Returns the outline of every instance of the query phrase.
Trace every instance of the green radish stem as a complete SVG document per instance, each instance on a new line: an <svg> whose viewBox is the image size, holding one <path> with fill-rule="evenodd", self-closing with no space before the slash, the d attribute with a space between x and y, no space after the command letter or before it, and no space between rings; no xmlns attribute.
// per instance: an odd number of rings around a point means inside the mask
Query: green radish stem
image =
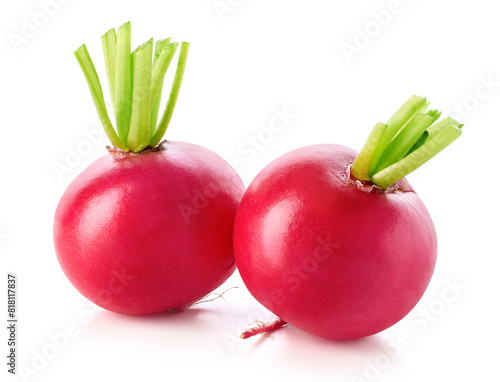
<svg viewBox="0 0 500 382"><path fill-rule="evenodd" d="M101 38L105 62L109 88L113 109L116 113L115 98L115 84L116 62L117 38L116 32L114 28L113 28L104 35Z"/></svg>
<svg viewBox="0 0 500 382"><path fill-rule="evenodd" d="M426 141L429 135L429 133L427 130L423 132L423 133L415 143L411 149L410 149L406 155L408 155L423 145Z"/></svg>
<svg viewBox="0 0 500 382"><path fill-rule="evenodd" d="M405 157L409 151L417 141L420 136L438 119L441 113L436 110L432 110L425 113L417 113L405 127L401 129L398 135L388 144L380 158L375 171L378 172Z"/></svg>
<svg viewBox="0 0 500 382"><path fill-rule="evenodd" d="M177 49L178 43L172 43L163 48L155 59L153 65L151 99L152 105L151 120L150 137L152 138L156 131L158 117L164 79L166 73L173 57Z"/></svg>
<svg viewBox="0 0 500 382"><path fill-rule="evenodd" d="M398 109L394 115L387 121L387 130L377 147L374 153L370 169L370 176L374 173L379 160L382 154L395 135L410 121L417 112L425 111L428 104L426 98L414 95Z"/></svg>
<svg viewBox="0 0 500 382"><path fill-rule="evenodd" d="M83 45L75 51L75 55L83 72L87 82L99 117L105 131L105 132L113 145L127 152L127 148L117 135L109 118L105 104L101 85L96 70L85 45Z"/></svg>
<svg viewBox="0 0 500 382"><path fill-rule="evenodd" d="M388 167L372 176L372 181L382 188L386 188L409 174L429 160L449 145L461 135L461 127L450 124L444 128L426 143L400 161Z"/></svg>
<svg viewBox="0 0 500 382"><path fill-rule="evenodd" d="M177 68L174 78L169 98L162 118L159 123L155 134L151 139L151 144L153 147L157 145L165 134L173 114L182 82L185 70L190 44L182 41Z"/></svg>
<svg viewBox="0 0 500 382"><path fill-rule="evenodd" d="M133 79L133 98L130 128L127 140L127 146L135 153L142 151L149 145L150 139L151 98L151 77L152 67L153 39L137 48L132 55Z"/></svg>
<svg viewBox="0 0 500 382"><path fill-rule="evenodd" d="M463 125L448 117L439 122L434 123L439 117L441 113L435 109L424 113L428 105L425 98L413 96L390 118L386 125L377 122L366 142L352 166L351 172L354 177L366 181L370 180L381 188L385 189L415 170L445 148L461 135Z"/></svg>
<svg viewBox="0 0 500 382"><path fill-rule="evenodd" d="M353 175L357 178L361 180L368 181L370 180L369 172L372 161L375 154L375 151L379 144L387 129L387 125L382 123L377 123L371 132L365 144L356 158L351 170Z"/></svg>
<svg viewBox="0 0 500 382"><path fill-rule="evenodd" d="M131 26L129 21L119 28L117 38L116 64L115 81L115 115L118 135L122 141L126 144L130 125L132 105L132 67L131 44Z"/></svg>
<svg viewBox="0 0 500 382"><path fill-rule="evenodd" d="M152 98L151 96L152 104L151 110L150 129L150 138L154 135L156 129L159 111L161 103L162 90L164 82L164 78L162 78L159 87L158 91L154 95L153 92L155 90L152 90ZM158 40L155 45L155 49L153 57L153 72L157 60L163 49L169 46L171 42L171 38L167 38L169 39ZM155 85L152 85L152 89L154 89Z"/></svg>
<svg viewBox="0 0 500 382"><path fill-rule="evenodd" d="M178 47L178 43L172 43L170 38L157 41L153 55L153 38L139 46L135 51L131 53L131 24L127 22L119 28L117 33L114 28L104 34L101 39L112 106L114 111L116 123L116 131L113 125L107 111L100 82L96 70L85 45L82 46L74 53L84 74L100 119L106 133L112 144L123 151L137 153L156 147L163 137L171 120L177 100L185 70L189 47L188 43L182 42L177 67L168 101L159 125L158 121L164 78Z"/></svg>

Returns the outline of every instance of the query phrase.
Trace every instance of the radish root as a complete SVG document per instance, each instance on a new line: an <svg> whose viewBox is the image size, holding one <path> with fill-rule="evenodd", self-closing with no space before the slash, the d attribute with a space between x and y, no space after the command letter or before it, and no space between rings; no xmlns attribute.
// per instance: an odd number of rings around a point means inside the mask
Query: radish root
<svg viewBox="0 0 500 382"><path fill-rule="evenodd" d="M232 289L239 288L236 286L234 286L219 294L220 293L211 293L205 296L204 298L189 305L190 306L202 303L209 302L213 301L220 298L225 302L223 295ZM217 296L210 299L206 299L210 296L213 296L211 295L215 295Z"/></svg>
<svg viewBox="0 0 500 382"><path fill-rule="evenodd" d="M260 322L256 322L257 326L248 329L240 335L240 338L243 339L249 338L259 334L263 334L264 335L269 333L282 327L283 326L289 324L281 318L277 318L267 323Z"/></svg>
<svg viewBox="0 0 500 382"><path fill-rule="evenodd" d="M220 293L211 293L207 295L201 299L197 301L184 305L180 307L169 310L169 312L176 313L178 313L183 312L189 308L194 305L212 301L216 300L220 298L225 302L226 301L223 296L227 292L232 289L239 288L236 286L234 286L219 294ZM206 299L210 296L214 296L212 295L216 295L217 296L212 298L208 299Z"/></svg>

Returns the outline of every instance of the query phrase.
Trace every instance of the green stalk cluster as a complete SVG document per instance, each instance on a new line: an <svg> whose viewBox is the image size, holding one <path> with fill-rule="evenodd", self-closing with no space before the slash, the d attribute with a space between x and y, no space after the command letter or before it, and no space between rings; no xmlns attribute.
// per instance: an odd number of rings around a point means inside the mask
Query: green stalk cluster
<svg viewBox="0 0 500 382"><path fill-rule="evenodd" d="M426 111L429 105L426 99L418 96L412 96L385 124L381 123L376 124L352 166L351 171L352 175L358 179L365 181L370 181L384 189L393 184L415 170L449 145L461 135L463 125L449 117L435 123L441 113L436 110Z"/></svg>
<svg viewBox="0 0 500 382"><path fill-rule="evenodd" d="M94 65L85 45L83 45L75 51L75 55L85 76L101 122L108 137L113 145L126 152L130 151L137 153L157 146L164 135L172 117L177 100L185 70L189 49L189 43L181 42L177 67L169 97L160 121L158 121L164 78L179 44L168 39L157 41L153 49L153 38L138 47L135 51L131 52L131 25L128 21L116 31L112 29L102 36L102 44L111 100L116 122L116 131L109 117L104 100L102 88Z"/></svg>

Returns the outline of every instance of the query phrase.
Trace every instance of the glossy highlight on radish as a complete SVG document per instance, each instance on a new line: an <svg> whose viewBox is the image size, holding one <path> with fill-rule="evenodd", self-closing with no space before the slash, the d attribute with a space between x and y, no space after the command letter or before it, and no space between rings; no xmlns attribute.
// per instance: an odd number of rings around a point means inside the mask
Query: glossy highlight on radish
<svg viewBox="0 0 500 382"><path fill-rule="evenodd" d="M347 147L333 144L321 144L296 149L276 159L261 171L246 190L237 212L234 231L234 242L237 265L244 283L255 298L279 318L275 321L242 333L242 339L279 328L287 323L315 335L335 340L365 337L379 332L393 325L409 313L425 292L435 267L437 252L437 236L430 214L409 182L403 177L436 154L460 135L462 125L449 118L432 125L439 115L436 111L424 112L428 102L423 98L415 96L408 100L386 124L377 124L360 153Z"/></svg>
<svg viewBox="0 0 500 382"><path fill-rule="evenodd" d="M65 274L78 291L94 303L106 309L123 314L140 315L165 311L182 311L221 285L236 270L232 238L235 214L244 190L244 184L232 167L214 152L194 144L172 141L161 141L173 114L185 69L189 44L182 43L171 91L163 114L158 122L163 78L178 46L169 39L157 41L154 55L152 39L130 53L130 23L126 23L116 32L112 28L102 39L111 98L116 120L116 131L109 118L97 73L84 45L75 52L88 84L104 129L114 147L108 147L108 154L98 159L76 177L63 194L56 211L54 222L54 241L57 257Z"/></svg>

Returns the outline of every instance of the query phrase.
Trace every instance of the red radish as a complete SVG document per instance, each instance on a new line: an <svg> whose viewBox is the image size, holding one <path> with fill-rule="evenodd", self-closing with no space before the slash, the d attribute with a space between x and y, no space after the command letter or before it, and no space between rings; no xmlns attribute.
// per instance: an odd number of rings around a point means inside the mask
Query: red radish
<svg viewBox="0 0 500 382"><path fill-rule="evenodd" d="M182 43L178 66L168 103L160 123L156 126L163 77L177 46L163 39L157 43L154 65L152 62L152 40L130 53L130 24L126 23L118 32L118 39L113 29L102 37L113 104L117 117L118 135L114 130L107 114L97 74L84 45L75 53L84 72L106 132L116 147L85 169L69 186L62 197L56 211L54 225L54 243L60 265L71 283L87 298L103 308L120 313L138 315L171 310L182 310L203 297L222 284L235 270L232 235L235 214L244 189L241 179L228 163L208 149L189 143L167 141L159 143L171 117L181 83L189 45Z"/></svg>
<svg viewBox="0 0 500 382"><path fill-rule="evenodd" d="M242 198L235 220L234 237L236 261L242 278L252 295L267 308L278 316L278 320L243 333L242 338L275 329L287 323L312 334L331 339L353 339L371 335L386 329L400 320L414 307L424 293L433 273L437 251L436 232L429 213L415 191L403 177L430 158L460 135L462 125L449 118L432 125L439 115L436 111L422 112L427 104L425 98L411 97L387 124L377 124L360 154L347 147L329 144L309 146L292 151L278 158L261 171L252 182Z"/></svg>

